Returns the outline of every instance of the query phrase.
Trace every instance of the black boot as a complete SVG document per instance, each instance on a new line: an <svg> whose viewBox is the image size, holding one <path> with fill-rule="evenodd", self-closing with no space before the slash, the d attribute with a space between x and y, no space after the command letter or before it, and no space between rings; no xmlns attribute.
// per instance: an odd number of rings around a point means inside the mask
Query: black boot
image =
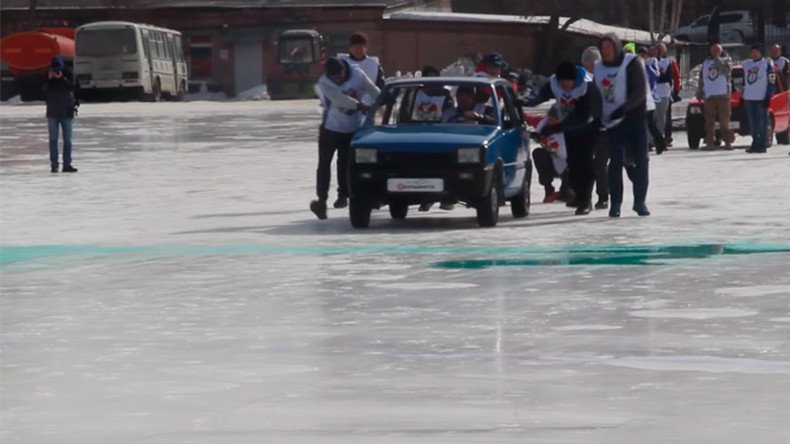
<svg viewBox="0 0 790 444"><path fill-rule="evenodd" d="M600 210L607 209L608 207L608 200L603 199L599 199L597 203L595 204L595 208L596 210Z"/></svg>
<svg viewBox="0 0 790 444"><path fill-rule="evenodd" d="M67 173L76 173L78 170L71 165L69 164L64 164L62 171L62 172Z"/></svg>
<svg viewBox="0 0 790 444"><path fill-rule="evenodd" d="M322 200L315 200L310 203L310 210L317 216L319 220L323 220L327 219L327 208L326 201Z"/></svg>
<svg viewBox="0 0 790 444"><path fill-rule="evenodd" d="M577 208L575 214L576 215L588 215L592 210L592 205L591 201L588 200L585 204L580 204Z"/></svg>
<svg viewBox="0 0 790 444"><path fill-rule="evenodd" d="M58 173L59 169L58 165L52 165L51 168L51 173Z"/></svg>
<svg viewBox="0 0 790 444"><path fill-rule="evenodd" d="M348 204L348 199L345 197L338 197L336 201L334 202L333 207L337 209L347 208Z"/></svg>

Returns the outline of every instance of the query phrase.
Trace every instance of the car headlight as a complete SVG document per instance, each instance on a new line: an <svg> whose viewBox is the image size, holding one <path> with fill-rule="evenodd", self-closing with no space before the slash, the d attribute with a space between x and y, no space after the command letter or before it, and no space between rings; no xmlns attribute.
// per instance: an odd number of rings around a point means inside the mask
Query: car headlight
<svg viewBox="0 0 790 444"><path fill-rule="evenodd" d="M689 108L689 113L692 114L702 114L702 108L700 107L695 106Z"/></svg>
<svg viewBox="0 0 790 444"><path fill-rule="evenodd" d="M457 152L458 158L458 163L479 163L481 160L481 149L477 147L473 147L471 148L459 148Z"/></svg>
<svg viewBox="0 0 790 444"><path fill-rule="evenodd" d="M377 161L377 149L373 148L355 148L355 163L365 164L376 163Z"/></svg>

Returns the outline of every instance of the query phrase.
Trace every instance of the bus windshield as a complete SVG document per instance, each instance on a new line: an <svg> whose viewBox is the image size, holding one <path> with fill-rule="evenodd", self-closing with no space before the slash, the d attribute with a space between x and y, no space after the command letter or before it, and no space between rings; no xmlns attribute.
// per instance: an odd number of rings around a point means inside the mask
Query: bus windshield
<svg viewBox="0 0 790 444"><path fill-rule="evenodd" d="M76 44L76 49L77 55L88 56L95 56L119 54L133 54L137 52L136 43L136 35L134 29L128 28L126 29L88 30L82 30L77 33Z"/></svg>

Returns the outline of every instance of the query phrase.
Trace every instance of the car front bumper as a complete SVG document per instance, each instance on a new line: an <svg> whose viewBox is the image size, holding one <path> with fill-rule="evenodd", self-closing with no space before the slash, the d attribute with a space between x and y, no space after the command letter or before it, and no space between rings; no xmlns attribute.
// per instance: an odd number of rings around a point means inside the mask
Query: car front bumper
<svg viewBox="0 0 790 444"><path fill-rule="evenodd" d="M349 187L350 197L374 204L386 204L392 202L411 204L429 203L444 200L455 200L472 204L489 193L494 175L493 165L475 164L459 164L454 160L455 152L451 156L446 156L444 165L438 157L402 156L380 156L380 162L375 164L352 164L349 170ZM414 188L399 190L393 185L402 182L415 184ZM434 185L438 183L437 179L441 179L441 190L436 190ZM426 184L423 190L419 184Z"/></svg>

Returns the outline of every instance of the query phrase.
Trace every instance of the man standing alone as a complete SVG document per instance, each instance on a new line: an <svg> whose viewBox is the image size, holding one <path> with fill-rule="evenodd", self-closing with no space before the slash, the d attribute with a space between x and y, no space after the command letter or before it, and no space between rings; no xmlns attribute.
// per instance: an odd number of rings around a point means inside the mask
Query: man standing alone
<svg viewBox="0 0 790 444"><path fill-rule="evenodd" d="M735 136L729 126L731 111L730 105L731 63L729 57L723 55L723 47L717 43L710 46L711 56L704 61L700 72L699 87L697 94L697 98L704 101L705 139L706 145L703 150L715 150L715 123L718 119L722 138L725 144L725 149L731 149Z"/></svg>
<svg viewBox="0 0 790 444"><path fill-rule="evenodd" d="M773 137L773 134L768 135L768 109L775 83L775 76L772 63L763 56L762 49L759 44L754 44L751 50L752 59L744 62L743 67L744 74L743 99L746 105L746 110L753 141L750 149L745 150L749 153L765 153L768 145L767 137Z"/></svg>
<svg viewBox="0 0 790 444"><path fill-rule="evenodd" d="M63 59L57 56L52 59L47 81L43 89L46 97L46 116L48 121L51 173L57 173L59 165L58 138L61 128L63 136L63 172L73 173L78 171L72 165L72 144L73 122L75 115L74 85L71 72L66 69Z"/></svg>
<svg viewBox="0 0 790 444"><path fill-rule="evenodd" d="M624 53L619 38L610 32L600 39L598 46L603 60L596 64L594 77L602 98L602 123L611 144L611 155L609 169L609 183L611 198L609 217L620 217L623 194L622 172L627 149L632 163L627 167L629 177L633 183L634 204L632 209L640 216L650 216L646 203L648 185L648 149L646 115L647 83L644 65L636 55Z"/></svg>

